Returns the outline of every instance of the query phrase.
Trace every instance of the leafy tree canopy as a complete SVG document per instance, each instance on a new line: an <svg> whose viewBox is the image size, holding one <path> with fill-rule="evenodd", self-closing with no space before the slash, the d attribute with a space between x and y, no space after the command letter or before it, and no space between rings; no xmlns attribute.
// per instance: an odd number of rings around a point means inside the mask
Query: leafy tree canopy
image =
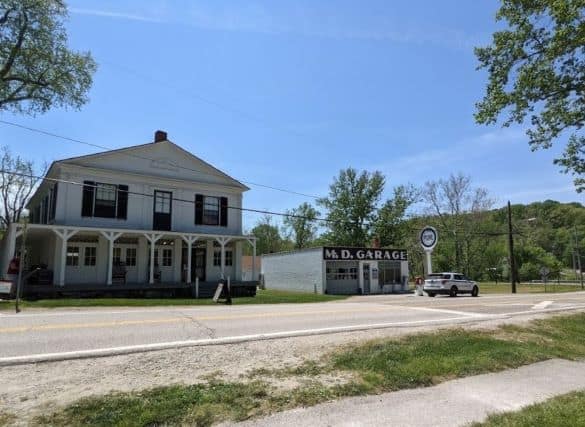
<svg viewBox="0 0 585 427"><path fill-rule="evenodd" d="M487 69L489 76L486 93L482 101L477 104L476 120L483 124L494 124L502 113L508 113L503 126L528 121L531 126L527 132L532 149L550 148L554 140L565 135L569 136L568 143L561 158L555 160L562 168L565 173L572 173L577 192L585 191L585 137L581 132L585 119L585 0L503 0L495 19L507 23L507 28L494 33L491 45L474 50L479 61L479 69Z"/></svg>
<svg viewBox="0 0 585 427"><path fill-rule="evenodd" d="M318 204L326 208L328 212L327 217L330 230L329 237L333 244L351 246L363 246L370 242L370 225L376 218L376 211L384 186L385 179L379 171L371 173L364 171L360 173L351 167L340 171L339 176L334 178L334 182L330 186L329 195L318 200Z"/></svg>
<svg viewBox="0 0 585 427"><path fill-rule="evenodd" d="M313 242L316 237L318 227L317 224L316 219L320 214L315 208L308 203L305 202L296 208L286 211L287 215L283 221L284 225L291 233L294 240L294 248L299 249L304 248Z"/></svg>
<svg viewBox="0 0 585 427"><path fill-rule="evenodd" d="M268 215L264 215L258 222L255 227L251 230L251 234L256 237L256 253L259 255L270 253L278 252L284 249L285 244L276 225L272 223L271 217Z"/></svg>
<svg viewBox="0 0 585 427"><path fill-rule="evenodd" d="M67 16L67 10L63 0L0 0L0 111L4 110L27 114L44 113L52 107L68 107L79 108L88 101L87 93L92 83L92 76L96 69L96 65L89 52L81 53L75 52L67 48L67 35L63 24Z"/></svg>
<svg viewBox="0 0 585 427"><path fill-rule="evenodd" d="M378 211L376 220L374 224L374 234L379 238L381 246L398 245L403 242L409 231L405 221L407 211L410 206L418 201L420 197L420 190L412 185L401 185L394 188L393 193L393 197L385 202Z"/></svg>

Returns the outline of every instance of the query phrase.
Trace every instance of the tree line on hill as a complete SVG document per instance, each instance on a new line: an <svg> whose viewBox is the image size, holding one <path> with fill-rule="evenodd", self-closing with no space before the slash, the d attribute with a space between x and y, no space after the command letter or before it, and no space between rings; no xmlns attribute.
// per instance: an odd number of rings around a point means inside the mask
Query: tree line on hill
<svg viewBox="0 0 585 427"><path fill-rule="evenodd" d="M471 178L462 174L454 174L445 179L430 181L419 188L409 184L394 187L389 198L383 200L385 178L381 172L360 172L349 168L341 171L330 186L328 195L317 200L317 206L306 203L287 211L282 224L278 224L268 215L262 217L250 232L257 238L257 254L270 253L322 246L370 246L375 239L383 247L404 248L408 250L411 275L423 274L423 252L419 242L419 231L426 225L434 226L439 232L439 241L433 253L433 270L438 271L456 270L476 279L487 280L503 280L509 278L508 228L506 207L496 208L494 199L485 188L473 186ZM511 205L517 277L521 280L541 279L540 269L547 267L550 280L573 278L568 271L576 266L576 254L585 255L585 206L579 203L564 203L548 200L525 205Z"/></svg>

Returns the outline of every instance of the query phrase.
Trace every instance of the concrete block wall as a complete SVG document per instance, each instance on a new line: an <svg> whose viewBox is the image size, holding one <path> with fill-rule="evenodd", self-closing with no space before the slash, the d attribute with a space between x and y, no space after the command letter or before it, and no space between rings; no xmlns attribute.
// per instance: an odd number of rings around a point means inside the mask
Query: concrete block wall
<svg viewBox="0 0 585 427"><path fill-rule="evenodd" d="M267 289L287 290L292 291L307 292L311 293L316 292L322 294L324 293L324 271L321 248L315 248L294 252L262 255L261 260L261 271L264 276L264 282Z"/></svg>

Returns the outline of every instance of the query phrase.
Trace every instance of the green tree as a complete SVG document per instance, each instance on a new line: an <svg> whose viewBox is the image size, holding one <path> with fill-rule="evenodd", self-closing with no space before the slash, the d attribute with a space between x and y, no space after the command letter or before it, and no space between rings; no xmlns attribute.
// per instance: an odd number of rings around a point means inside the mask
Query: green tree
<svg viewBox="0 0 585 427"><path fill-rule="evenodd" d="M251 230L251 234L256 237L256 253L259 255L282 251L284 243L277 226L273 224L270 215L266 215L258 221L255 227Z"/></svg>
<svg viewBox="0 0 585 427"><path fill-rule="evenodd" d="M406 214L409 207L414 203L418 201L420 196L420 190L410 184L408 185L401 185L394 188L392 198L387 200L378 211L374 225L373 230L374 235L378 237L382 246L397 245L401 245L404 243L409 230L406 220Z"/></svg>
<svg viewBox="0 0 585 427"><path fill-rule="evenodd" d="M318 227L317 224L316 219L320 214L315 208L308 203L304 202L296 208L286 211L287 216L283 220L284 225L291 234L294 242L294 248L299 249L307 247L316 237Z"/></svg>
<svg viewBox="0 0 585 427"><path fill-rule="evenodd" d="M479 62L478 69L487 69L489 76L486 93L482 101L477 104L476 120L483 124L494 124L502 113L508 114L503 126L528 121L532 126L526 131L532 149L550 148L554 140L565 135L569 135L568 143L561 158L555 159L555 164L559 164L565 173L572 173L577 192L585 191L585 136L580 132L585 123L585 16L584 12L585 2L581 0L504 0L496 16L497 21L504 21L508 28L494 33L491 45L474 49Z"/></svg>
<svg viewBox="0 0 585 427"><path fill-rule="evenodd" d="M92 83L92 76L96 69L96 65L89 52L81 53L75 52L67 48L67 35L63 24L67 16L67 10L64 2L60 0L0 0L0 111L4 110L27 114L44 113L52 107L68 107L79 108L88 101L87 93Z"/></svg>
<svg viewBox="0 0 585 427"><path fill-rule="evenodd" d="M475 263L474 257L481 257L481 248L476 247L481 243L477 233L487 210L492 206L493 202L485 188L473 188L470 177L459 173L450 175L448 179L426 182L421 195L427 206L429 215L434 215L433 222L438 223L441 240L440 247L437 252L443 256L445 266L459 271L463 271L468 275L476 275L471 266Z"/></svg>
<svg viewBox="0 0 585 427"><path fill-rule="evenodd" d="M318 204L326 208L329 229L328 238L332 244L351 246L363 246L370 242L371 236L371 227L376 218L377 208L384 186L385 179L379 171L371 173L364 171L360 173L351 167L340 171L339 175L330 186L329 195L318 200Z"/></svg>

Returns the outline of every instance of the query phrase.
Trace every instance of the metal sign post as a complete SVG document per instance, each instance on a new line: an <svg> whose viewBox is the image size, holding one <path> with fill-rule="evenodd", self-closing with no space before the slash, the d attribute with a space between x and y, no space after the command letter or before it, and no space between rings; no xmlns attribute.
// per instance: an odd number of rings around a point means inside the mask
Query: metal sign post
<svg viewBox="0 0 585 427"><path fill-rule="evenodd" d="M544 289L546 294L547 290L547 287L546 289L547 282L547 278L550 272L550 271L546 266L542 266L540 270L541 277L544 284Z"/></svg>
<svg viewBox="0 0 585 427"><path fill-rule="evenodd" d="M436 228L429 226L425 226L421 231L419 237L420 243L425 253L425 257L426 263L425 267L426 269L426 275L432 274L432 264L431 255L433 250L437 243L438 238L438 234ZM422 296L423 294L422 288L423 284L417 287L417 295Z"/></svg>

